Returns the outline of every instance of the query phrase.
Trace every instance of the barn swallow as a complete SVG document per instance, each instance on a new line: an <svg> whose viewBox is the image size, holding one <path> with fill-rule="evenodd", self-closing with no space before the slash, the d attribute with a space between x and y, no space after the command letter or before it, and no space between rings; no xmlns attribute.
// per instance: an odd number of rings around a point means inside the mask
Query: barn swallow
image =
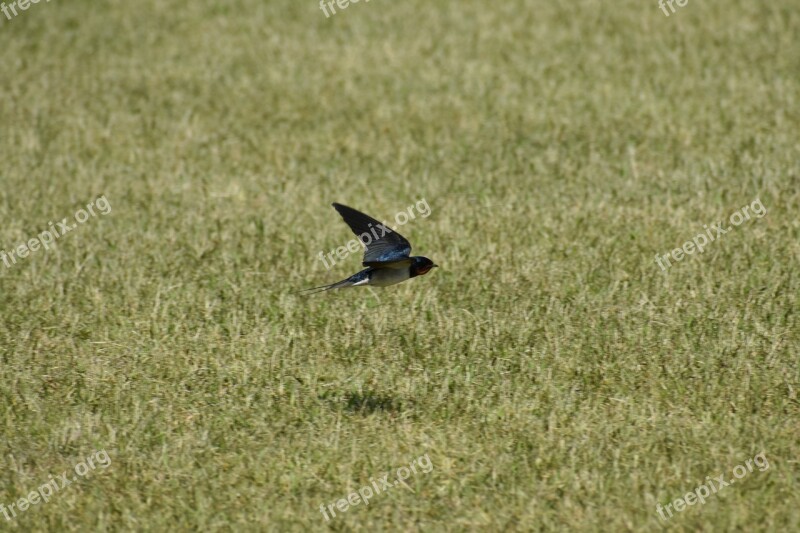
<svg viewBox="0 0 800 533"><path fill-rule="evenodd" d="M356 286L376 286L383 287L400 283L414 277L424 275L437 266L430 259L420 256L410 257L411 247L409 241L395 231L365 214L342 204L332 203L333 206L364 246L363 266L367 268L339 282L305 290L317 292Z"/></svg>

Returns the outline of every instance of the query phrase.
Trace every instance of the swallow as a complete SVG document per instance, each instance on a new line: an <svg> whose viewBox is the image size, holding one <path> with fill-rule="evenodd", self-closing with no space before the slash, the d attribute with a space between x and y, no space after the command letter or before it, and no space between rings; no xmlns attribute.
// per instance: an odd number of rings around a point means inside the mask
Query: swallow
<svg viewBox="0 0 800 533"><path fill-rule="evenodd" d="M393 285L415 277L427 274L432 268L439 267L429 259L421 256L410 256L411 246L408 240L395 231L367 215L345 205L334 203L332 205L364 246L363 266L367 268L339 282L305 290L317 292L359 286L374 286L383 287Z"/></svg>

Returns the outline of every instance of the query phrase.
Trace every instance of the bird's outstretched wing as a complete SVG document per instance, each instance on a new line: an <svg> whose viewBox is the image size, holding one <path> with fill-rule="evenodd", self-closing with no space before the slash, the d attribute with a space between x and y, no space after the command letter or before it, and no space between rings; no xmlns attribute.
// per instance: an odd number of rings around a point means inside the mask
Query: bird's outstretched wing
<svg viewBox="0 0 800 533"><path fill-rule="evenodd" d="M409 257L411 250L411 246L408 240L382 223L363 213L342 204L332 203L334 207L354 233L365 246L363 261L363 266L380 266L401 267L410 265L412 261Z"/></svg>

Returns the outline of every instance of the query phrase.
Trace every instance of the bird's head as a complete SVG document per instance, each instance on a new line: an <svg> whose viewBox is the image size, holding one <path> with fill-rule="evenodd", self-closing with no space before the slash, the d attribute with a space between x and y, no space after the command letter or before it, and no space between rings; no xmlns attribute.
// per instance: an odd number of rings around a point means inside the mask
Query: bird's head
<svg viewBox="0 0 800 533"><path fill-rule="evenodd" d="M410 272L412 277L423 275L429 272L432 268L439 267L435 264L431 260L425 257L419 256L418 257L414 257L414 261L410 267Z"/></svg>

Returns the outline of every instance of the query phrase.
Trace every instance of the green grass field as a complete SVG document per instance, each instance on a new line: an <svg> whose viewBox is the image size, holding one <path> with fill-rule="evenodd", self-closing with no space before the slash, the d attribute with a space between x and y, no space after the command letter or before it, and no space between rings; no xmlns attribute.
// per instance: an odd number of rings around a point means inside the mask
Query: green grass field
<svg viewBox="0 0 800 533"><path fill-rule="evenodd" d="M0 15L0 251L16 254L0 274L0 531L696 531L790 531L800 529L800 275L800 12L793 0L690 1L667 18L655 1L363 1L326 18L315 0L55 1L33 4L10 19ZM423 198L431 209L402 228L415 250L442 266L427 275L387 289L354 289L303 297L298 290L343 279L361 268L357 253L326 270L318 256L354 238L330 204L341 202L386 221ZM655 260L756 200L767 210L663 271ZM109 205L43 250L17 248L103 196ZM710 479L729 477L760 453L769 463L680 512L674 502ZM426 455L431 466L362 503L336 503ZM23 511L19 500L82 464L85 475ZM660 518L657 507L671 504L673 517Z"/></svg>

